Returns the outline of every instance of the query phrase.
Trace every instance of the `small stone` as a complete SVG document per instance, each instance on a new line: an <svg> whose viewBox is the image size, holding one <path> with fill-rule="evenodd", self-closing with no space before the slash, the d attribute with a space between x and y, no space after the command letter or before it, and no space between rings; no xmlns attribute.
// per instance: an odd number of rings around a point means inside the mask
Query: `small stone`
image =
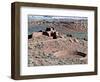
<svg viewBox="0 0 100 82"><path fill-rule="evenodd" d="M70 37L69 41L72 43L73 43L73 41Z"/></svg>
<svg viewBox="0 0 100 82"><path fill-rule="evenodd" d="M78 38L77 40L75 37L74 42L79 43Z"/></svg>

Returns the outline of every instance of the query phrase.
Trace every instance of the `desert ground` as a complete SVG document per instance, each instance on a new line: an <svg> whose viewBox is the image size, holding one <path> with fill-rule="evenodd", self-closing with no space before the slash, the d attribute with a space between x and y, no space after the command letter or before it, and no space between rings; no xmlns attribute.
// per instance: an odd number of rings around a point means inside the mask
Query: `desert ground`
<svg viewBox="0 0 100 82"><path fill-rule="evenodd" d="M43 30L39 30L38 32L32 32L32 34L28 40L28 65L29 67L34 66L43 66L60 65L66 65L83 64L87 64L88 57L87 50L88 49L87 45L88 41L87 36L87 26L86 22L88 21L84 20L84 22L81 18L81 20L72 20L72 22L54 22L48 23L47 21L37 22L32 21L30 22L29 23L30 26L35 26L37 25L38 27L43 25L47 27ZM49 30L47 29L48 27L49 29ZM29 27L31 28L33 27ZM53 31L52 29L53 27Z"/></svg>

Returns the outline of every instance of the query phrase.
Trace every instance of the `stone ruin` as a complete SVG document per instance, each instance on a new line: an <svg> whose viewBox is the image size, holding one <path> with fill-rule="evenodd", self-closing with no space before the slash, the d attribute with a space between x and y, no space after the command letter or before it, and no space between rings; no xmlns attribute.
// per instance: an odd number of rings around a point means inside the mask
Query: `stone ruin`
<svg viewBox="0 0 100 82"><path fill-rule="evenodd" d="M58 33L53 27L49 27L44 30L46 31L39 30L41 31L35 32L31 33L33 34L28 35L28 39L31 39L32 37L36 37L40 35L44 35L49 37L53 37L53 39L57 39Z"/></svg>
<svg viewBox="0 0 100 82"><path fill-rule="evenodd" d="M45 28L47 29L43 32L41 33L44 35L51 37L53 37L53 39L57 39L58 32L57 34L56 29L55 31L53 27L49 27L51 28Z"/></svg>

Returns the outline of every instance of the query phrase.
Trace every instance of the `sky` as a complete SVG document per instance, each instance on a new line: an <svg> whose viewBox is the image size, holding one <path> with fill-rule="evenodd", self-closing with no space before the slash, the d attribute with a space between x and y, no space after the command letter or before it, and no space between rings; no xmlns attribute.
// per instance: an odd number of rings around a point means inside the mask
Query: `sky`
<svg viewBox="0 0 100 82"><path fill-rule="evenodd" d="M83 19L87 19L87 17L82 17L70 16L51 16L43 15L45 16L41 15L28 15L28 19L30 20L35 19L74 19L78 20Z"/></svg>

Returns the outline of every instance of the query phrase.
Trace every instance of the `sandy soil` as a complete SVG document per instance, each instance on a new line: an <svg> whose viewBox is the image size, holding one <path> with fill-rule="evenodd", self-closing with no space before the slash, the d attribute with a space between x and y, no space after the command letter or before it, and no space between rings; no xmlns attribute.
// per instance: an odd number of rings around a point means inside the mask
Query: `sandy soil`
<svg viewBox="0 0 100 82"><path fill-rule="evenodd" d="M87 61L87 56L85 57L78 55L77 56L77 52L81 52L87 55L87 41L80 39L78 39L74 37L70 37L62 38L52 39L52 37L50 37L43 35L41 35L37 37L33 37L33 38L28 40L28 66L41 66L56 65L64 65L79 64L85 64L89 63Z"/></svg>

